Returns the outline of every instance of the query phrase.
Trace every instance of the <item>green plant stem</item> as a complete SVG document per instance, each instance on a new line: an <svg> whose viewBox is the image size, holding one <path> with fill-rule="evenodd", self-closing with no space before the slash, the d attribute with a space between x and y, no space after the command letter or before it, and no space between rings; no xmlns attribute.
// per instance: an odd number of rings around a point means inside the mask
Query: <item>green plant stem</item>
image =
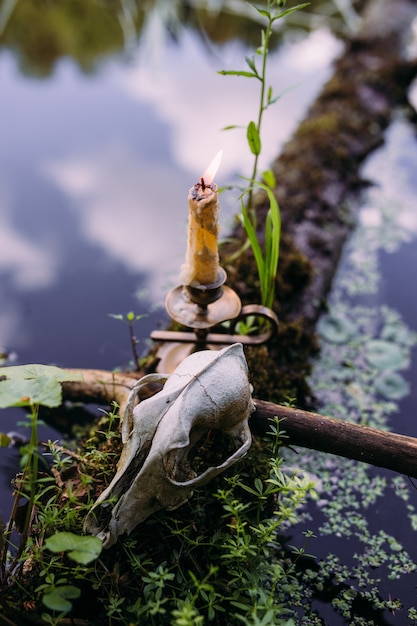
<svg viewBox="0 0 417 626"><path fill-rule="evenodd" d="M14 521L17 511L19 504L20 494L15 493L13 501L13 504L8 522L6 527L3 533L2 540L2 548L0 560L1 576L2 584L6 581L7 577L6 572L6 565L7 555L8 549L10 545L10 538L12 531Z"/></svg>
<svg viewBox="0 0 417 626"><path fill-rule="evenodd" d="M257 123L257 130L260 137L263 114L266 108L265 103L265 96L266 74L267 60L268 56L269 42L272 30L273 18L270 17L265 31L262 56L262 68L260 77L261 83L260 99ZM251 213L251 217L254 221L256 218L252 207L253 201L253 188L251 188L248 195L247 208ZM260 153L255 155L251 178L252 182L256 180L258 171L258 165ZM268 3L268 9L269 7L269 1Z"/></svg>
<svg viewBox="0 0 417 626"><path fill-rule="evenodd" d="M27 480L29 484L29 495L24 523L20 538L18 550L12 562L5 573L3 579L4 583L13 572L20 559L26 546L29 533L30 523L32 518L35 499L37 488L38 462L38 419L39 405L32 405L30 418L31 420L31 435L27 453L28 458L23 472L22 481L23 486ZM20 494L16 494L12 514L9 519L13 525L15 517ZM9 521L8 531L10 535L12 527ZM7 554L7 546L9 542L7 540L5 548Z"/></svg>
<svg viewBox="0 0 417 626"><path fill-rule="evenodd" d="M134 331L134 327L133 322L129 322L129 331L132 350L134 365L135 363L135 367L138 371L139 367L139 361L140 361L138 352L136 347L138 342Z"/></svg>

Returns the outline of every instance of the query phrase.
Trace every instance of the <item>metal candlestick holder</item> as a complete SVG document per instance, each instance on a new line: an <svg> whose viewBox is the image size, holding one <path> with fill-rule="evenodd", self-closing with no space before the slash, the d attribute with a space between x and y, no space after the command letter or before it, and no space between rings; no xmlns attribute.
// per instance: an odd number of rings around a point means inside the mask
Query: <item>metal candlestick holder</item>
<svg viewBox="0 0 417 626"><path fill-rule="evenodd" d="M166 297L165 305L170 318L192 331L153 330L150 335L152 339L163 343L158 350L159 361L158 371L171 372L187 356L191 353L202 349L219 349L224 346L238 342L248 345L257 345L264 344L276 334L278 329L278 318L272 310L264 306L253 304L243 306L239 297L236 292L225 284L227 276L224 268L219 268L218 280L210 285L185 286L180 285L171 290ZM250 316L262 319L261 332L255 335L234 333L237 323ZM214 328L225 322L229 322L228 333L212 332Z"/></svg>

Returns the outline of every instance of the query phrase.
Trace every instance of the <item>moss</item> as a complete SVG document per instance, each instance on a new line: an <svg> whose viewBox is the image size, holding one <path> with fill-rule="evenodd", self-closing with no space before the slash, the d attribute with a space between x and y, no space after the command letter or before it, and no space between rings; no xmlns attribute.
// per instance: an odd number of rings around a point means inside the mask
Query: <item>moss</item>
<svg viewBox="0 0 417 626"><path fill-rule="evenodd" d="M334 110L332 111L324 112L312 118L308 118L301 123L297 131L296 135L299 139L303 139L303 137L307 136L310 142L311 137L317 137L318 134L323 133L338 133L340 129L340 118Z"/></svg>
<svg viewBox="0 0 417 626"><path fill-rule="evenodd" d="M298 321L281 324L278 336L267 345L259 346L246 346L245 352L250 374L250 379L254 388L254 396L279 404L289 403L301 407L308 407L313 405L313 395L306 381L311 369L311 355L317 352L318 348L315 336L306 330L303 319L296 320Z"/></svg>
<svg viewBox="0 0 417 626"><path fill-rule="evenodd" d="M314 270L310 261L298 250L293 245L287 238L283 238L281 249L279 267L277 278L277 310L280 311L280 302L288 300L301 290L302 290L310 283Z"/></svg>

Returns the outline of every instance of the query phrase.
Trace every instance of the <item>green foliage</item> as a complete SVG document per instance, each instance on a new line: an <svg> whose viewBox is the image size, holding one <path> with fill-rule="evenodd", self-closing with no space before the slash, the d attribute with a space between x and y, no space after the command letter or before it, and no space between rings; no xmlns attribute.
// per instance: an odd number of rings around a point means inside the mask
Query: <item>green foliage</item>
<svg viewBox="0 0 417 626"><path fill-rule="evenodd" d="M59 532L45 539L45 548L55 553L67 552L69 557L77 562L85 565L98 558L102 549L102 543L97 537L87 536L79 536L69 532Z"/></svg>
<svg viewBox="0 0 417 626"><path fill-rule="evenodd" d="M298 10L306 7L309 3L300 4L284 10L285 0L268 0L266 9L251 5L256 12L265 19L266 25L261 31L261 44L254 55L245 57L245 62L250 70L222 70L217 73L223 75L257 79L260 84L260 94L258 112L256 121L251 120L246 127L246 136L249 149L254 158L252 173L248 180L248 186L242 193L240 198L242 207L241 218L250 245L254 254L260 283L261 303L269 308L273 306L275 291L275 281L278 268L280 237L280 213L279 206L273 192L276 182L272 171L263 172L263 183L258 181L258 164L262 149L261 130L264 113L269 106L277 101L280 96L275 96L272 86L267 86L266 73L269 50L274 23L278 20ZM257 221L253 206L253 191L261 188L266 194L270 207L266 217L264 250L262 252L257 233ZM237 128L233 124L224 129Z"/></svg>
<svg viewBox="0 0 417 626"><path fill-rule="evenodd" d="M29 365L11 366L0 368L0 408L5 408L11 406L29 406L37 404L41 404L48 407L56 407L62 404L62 392L61 383L67 381L81 380L81 374L71 373L57 367L38 364L31 364Z"/></svg>
<svg viewBox="0 0 417 626"><path fill-rule="evenodd" d="M111 318L122 321L123 323L127 324L129 330L129 334L133 358L133 367L136 369L140 369L140 362L139 355L137 350L137 346L139 342L135 334L134 326L136 322L147 316L146 314L136 314L130 310L126 315L120 314L108 314Z"/></svg>
<svg viewBox="0 0 417 626"><path fill-rule="evenodd" d="M28 602L39 602L53 613L42 613L42 619L44 623L59 624L62 617L73 610L73 601L81 596L82 591L76 580L84 581L91 570L87 566L96 561L101 554L102 542L96 537L82 536L82 525L84 517L93 503L90 493L93 488L95 472L99 471L99 481L105 480L105 476L94 464L98 458L114 472L114 443L108 438L119 417L114 413L106 413L102 419L94 438L85 442L82 456L76 454L53 442L47 442L53 462L50 474L39 472L40 462L45 462L38 449L38 405L33 405L27 419L31 433L28 445L21 448L22 474L14 481L14 502L9 521L0 532L0 595L12 588ZM36 587L26 585L22 575L24 563L30 563L29 568L45 581ZM91 453L100 441L105 450L100 457ZM20 535L19 543L15 545L13 531L18 531ZM56 372L52 368L51 377L56 378Z"/></svg>
<svg viewBox="0 0 417 626"><path fill-rule="evenodd" d="M261 297L262 305L272 308L274 299L276 274L278 265L281 228L281 221L279 207L271 187L266 184L256 183L243 193L250 192L254 187L264 190L268 197L270 205L265 224L265 239L263 252L257 236L255 228L242 198L241 199L242 220L253 251L260 281ZM271 180L272 172L267 172L267 178Z"/></svg>
<svg viewBox="0 0 417 626"><path fill-rule="evenodd" d="M72 609L72 600L79 598L81 593L79 588L66 584L67 580L66 578L61 578L55 581L55 575L52 573L45 576L45 583L38 586L35 590L35 592L43 592L42 601L45 606L55 612L66 614Z"/></svg>
<svg viewBox="0 0 417 626"><path fill-rule="evenodd" d="M61 58L72 58L84 72L93 72L109 55L119 53L123 48L123 37L118 18L118 6L104 1L80 0L63 1L58 3L40 2L36 0L27 0L23 2L9 2L10 12L10 19L2 35L2 44L17 51L17 58L21 70L26 74L38 77L46 77L50 75L57 61Z"/></svg>
<svg viewBox="0 0 417 626"><path fill-rule="evenodd" d="M12 440L11 441L11 437L4 433L0 433L0 447L7 447L10 445Z"/></svg>
<svg viewBox="0 0 417 626"><path fill-rule="evenodd" d="M114 470L120 447L117 409L115 405L84 438L75 452L49 442L53 464L52 476L39 474L36 406L28 418L32 433L29 448L24 452L25 464L22 477L16 485L17 500L27 500L30 522L36 509L36 526L24 526L25 541L15 550L10 541L11 524L4 531L2 545L9 545L2 562L2 590L16 594L16 610L22 612L23 602L35 603L44 623L53 624L82 616L87 604L94 603L97 621L153 626L214 623L221 625L258 624L320 624L311 607L312 597L335 585L331 606L351 624L365 624L355 613L355 601L366 602L376 610L400 610L398 599L380 598L380 570L386 571L388 580L396 581L417 568L397 537L388 531L372 531L362 510L373 510L388 488L387 479L375 475L370 480L366 467L347 460L331 461L323 454L321 467L311 462L312 453L294 459L294 466L304 466L311 474L290 469L291 451L284 462L279 445L285 436L274 422L270 442L257 442L236 475L233 470L196 492L191 501L175 512L162 512L143 523L137 531L110 550L102 552L99 539L82 536L82 522L92 503L96 483L107 484ZM347 392L347 399L325 412L347 416L364 407L362 385L367 395L376 389L375 373L381 370L363 358L367 345L380 338L400 346L406 356L413 342L396 316L388 310L376 336L368 332L369 319L365 309L341 307L334 312L337 318L354 319L357 333L344 344L328 342L323 367L314 386L321 395L326 384L333 400L336 388ZM307 550L315 535L359 542L359 548L352 556L354 567L349 567L333 554L323 555L318 566ZM304 530L292 547L282 538L288 528L294 529L306 518L302 508L308 496L318 499L313 483L314 471L319 474L321 526L318 531ZM405 501L410 521L417 527L417 517L403 479L398 476L395 485L398 497ZM22 563L30 563L37 586L26 588L21 579ZM373 417L388 408L373 401ZM344 364L336 368L327 351ZM342 384L348 367L351 379L349 385ZM217 452L219 443L208 441Z"/></svg>
<svg viewBox="0 0 417 626"><path fill-rule="evenodd" d="M98 426L84 437L78 450L71 453L57 444L49 443L53 464L53 476L36 475L36 467L31 466L31 477L27 469L19 485L18 498L28 499L29 520L36 509L36 526L26 528L26 537L13 557L13 547L3 535L8 547L2 570L2 589L14 590L16 611L23 611L23 603L28 601L44 608L43 623L56 624L65 616L77 618L78 607L96 603L97 624L110 619L122 624L153 625L171 624L175 626L212 622L229 626L241 624L286 624L292 613L288 599L294 580L292 569L305 550L294 550L292 561L286 562L282 555L279 534L286 525L297 520L299 508L313 488L311 480L302 473L284 472L279 451L282 436L276 423L272 424L272 443L258 445L241 466L241 474L230 472L196 493L192 500L175 513L163 512L150 518L129 538L124 538L111 550L102 552L101 540L81 535L83 520L93 501L92 494L98 481L106 484L115 468L115 449L120 448L120 436L115 428L117 416L111 413L103 415ZM38 586L26 588L21 578L22 563L29 563ZM218 454L219 444L214 443L214 453ZM206 444L213 445L213 433ZM35 433L36 414L32 418Z"/></svg>
<svg viewBox="0 0 417 626"><path fill-rule="evenodd" d="M259 133L255 122L251 121L247 128L247 139L249 147L253 155L258 156L261 152L261 141Z"/></svg>

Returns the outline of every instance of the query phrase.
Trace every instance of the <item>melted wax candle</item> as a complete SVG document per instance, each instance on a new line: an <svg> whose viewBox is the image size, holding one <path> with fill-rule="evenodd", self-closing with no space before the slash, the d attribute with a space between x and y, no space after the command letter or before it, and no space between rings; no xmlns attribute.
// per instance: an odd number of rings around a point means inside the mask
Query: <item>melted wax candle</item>
<svg viewBox="0 0 417 626"><path fill-rule="evenodd" d="M186 259L180 277L181 284L192 286L202 285L207 286L217 282L219 271L218 238L219 227L218 222L219 205L218 198L218 186L212 182L219 166L222 154L220 151L202 177L189 191L188 200L189 212L188 235L188 243Z"/></svg>

